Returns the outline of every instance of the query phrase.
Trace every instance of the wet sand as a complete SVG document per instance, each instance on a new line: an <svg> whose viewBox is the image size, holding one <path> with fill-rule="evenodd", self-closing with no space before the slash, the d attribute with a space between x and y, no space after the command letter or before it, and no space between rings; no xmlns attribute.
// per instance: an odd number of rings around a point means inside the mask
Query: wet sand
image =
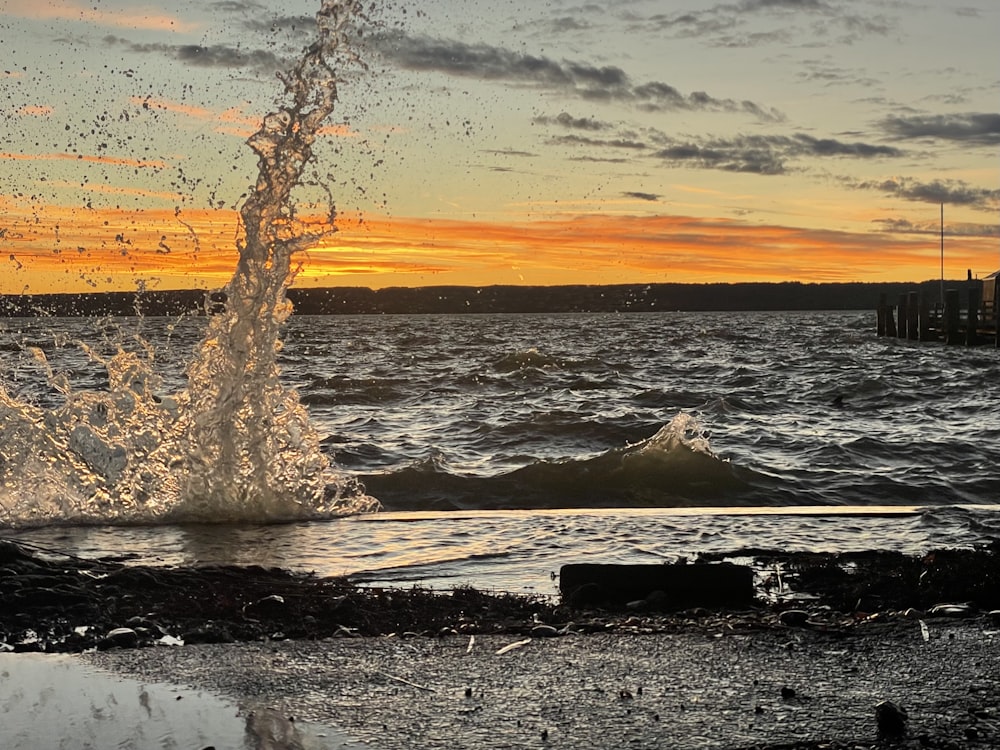
<svg viewBox="0 0 1000 750"><path fill-rule="evenodd" d="M756 561L757 596L749 606L675 609L646 602L616 608L463 589L447 592L360 588L343 579L326 579L274 569L226 566L155 568L76 558L0 540L0 675L0 708L6 715L0 729L2 747L73 747L90 722L115 722L135 712L136 685L188 686L226 704L198 720L214 732L235 718L246 723L239 738L205 745L246 750L306 747L302 721L328 727L317 747L430 748L761 748L1000 747L1000 612L1000 555L996 546L974 550L938 551L919 558L881 552L840 555L743 551L737 556ZM13 715L30 729L37 709L53 702L38 672L57 664L99 666L127 686L121 703L105 700L102 677L80 677L83 705L97 708L73 723L65 715L39 721L47 733L37 743L24 733L12 737ZM905 708L909 718L899 731L879 731L875 706L886 699ZM140 737L112 743L119 748L158 748L173 737L167 727L154 745ZM266 716L268 738L248 727ZM74 657L44 655L58 651L86 652Z"/></svg>
<svg viewBox="0 0 1000 750"><path fill-rule="evenodd" d="M478 636L345 638L316 642L286 642L107 651L86 656L88 661L147 680L169 681L217 692L243 702L265 702L286 716L329 724L370 747L388 750L422 748L753 748L994 747L1000 745L1000 635L986 619L929 618L926 637L918 619L845 631L782 627L740 634L722 627L667 634L616 633L525 639L503 635ZM889 699L905 709L909 717L903 737L880 736L875 705Z"/></svg>

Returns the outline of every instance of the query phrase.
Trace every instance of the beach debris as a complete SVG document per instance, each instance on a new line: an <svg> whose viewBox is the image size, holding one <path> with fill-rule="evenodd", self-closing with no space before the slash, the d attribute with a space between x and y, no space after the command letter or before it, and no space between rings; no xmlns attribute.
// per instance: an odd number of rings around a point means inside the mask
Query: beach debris
<svg viewBox="0 0 1000 750"><path fill-rule="evenodd" d="M928 626L924 620L919 620L919 624L921 632L922 637L925 642L929 641L930 637Z"/></svg>
<svg viewBox="0 0 1000 750"><path fill-rule="evenodd" d="M499 656L523 647L531 643L533 638L527 638L522 640L511 643L502 647L494 653Z"/></svg>
<svg viewBox="0 0 1000 750"><path fill-rule="evenodd" d="M875 706L875 715L879 736L886 738L897 738L905 735L908 716L904 709L890 700L884 700Z"/></svg>
<svg viewBox="0 0 1000 750"><path fill-rule="evenodd" d="M468 645L466 651L467 654L472 653L475 645L475 634L470 635Z"/></svg>
<svg viewBox="0 0 1000 750"><path fill-rule="evenodd" d="M944 603L933 606L929 611L930 616L949 617L969 617L975 614L975 608L969 604L965 603L957 604Z"/></svg>
<svg viewBox="0 0 1000 750"><path fill-rule="evenodd" d="M796 691L792 688L788 686L782 686L780 693L781 693L781 697L785 700L793 700L796 696Z"/></svg>
<svg viewBox="0 0 1000 750"><path fill-rule="evenodd" d="M125 627L121 627L110 630L98 644L98 647L103 649L116 647L129 648L135 648L139 643L139 635L137 631L131 628Z"/></svg>
<svg viewBox="0 0 1000 750"><path fill-rule="evenodd" d="M797 627L809 624L810 615L807 611L799 609L789 609L779 613L779 621L784 625Z"/></svg>
<svg viewBox="0 0 1000 750"><path fill-rule="evenodd" d="M164 637L169 635L169 631L157 622L142 616L135 616L128 619L125 623L125 627L134 629L142 641L148 641ZM87 633L79 633L84 636Z"/></svg>
<svg viewBox="0 0 1000 750"><path fill-rule="evenodd" d="M274 615L284 610L285 606L285 600L283 596L276 594L272 594L248 603L243 608L243 614L250 616L261 616Z"/></svg>
<svg viewBox="0 0 1000 750"><path fill-rule="evenodd" d="M375 673L387 679L418 689L422 691L435 693L437 692L434 688L416 683L407 679L381 671L376 671Z"/></svg>
<svg viewBox="0 0 1000 750"><path fill-rule="evenodd" d="M228 627L222 624L209 621L203 624L185 632L180 637L187 644L205 644L230 643L235 641L233 636Z"/></svg>
<svg viewBox="0 0 1000 750"><path fill-rule="evenodd" d="M548 638L562 636L562 632L557 628L550 625L541 624L532 627L531 632L532 637Z"/></svg>

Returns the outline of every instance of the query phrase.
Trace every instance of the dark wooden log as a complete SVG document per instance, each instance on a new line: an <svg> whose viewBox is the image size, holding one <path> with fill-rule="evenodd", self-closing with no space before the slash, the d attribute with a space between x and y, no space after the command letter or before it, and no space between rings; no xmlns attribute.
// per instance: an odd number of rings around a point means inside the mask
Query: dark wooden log
<svg viewBox="0 0 1000 750"><path fill-rule="evenodd" d="M907 311L908 294L904 293L899 295L897 307L897 334L898 338L907 338L907 324L908 320Z"/></svg>
<svg viewBox="0 0 1000 750"><path fill-rule="evenodd" d="M887 295L884 293L880 293L876 310L876 335L881 337L886 335L886 313L888 305L887 300Z"/></svg>
<svg viewBox="0 0 1000 750"><path fill-rule="evenodd" d="M675 610L696 607L736 609L748 606L754 602L753 571L748 567L725 562L719 563L629 565L580 563L563 565L560 572L560 591L565 601L572 606L621 608L632 602L640 608Z"/></svg>

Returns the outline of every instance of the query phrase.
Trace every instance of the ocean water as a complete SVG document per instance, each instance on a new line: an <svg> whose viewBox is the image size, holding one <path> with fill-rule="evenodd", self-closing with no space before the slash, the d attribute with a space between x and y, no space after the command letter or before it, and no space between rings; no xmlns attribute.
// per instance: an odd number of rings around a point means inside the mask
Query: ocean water
<svg viewBox="0 0 1000 750"><path fill-rule="evenodd" d="M113 554L156 564L219 562L277 565L380 584L472 585L549 593L560 564L573 561L650 562L754 548L817 550L898 549L916 554L936 546L970 546L1000 535L1000 480L993 471L1000 458L1000 353L991 348L950 347L875 337L871 312L666 313L541 315L293 316L287 320L277 361L282 381L304 406L331 470L345 487L358 482L382 507L377 513L336 513L278 524L235 518L222 525L172 521L152 499L146 511L103 504L104 518L85 503L71 503L40 519L29 487L11 480L9 457L2 505L10 532L31 543L84 555ZM138 319L9 319L0 321L0 355L8 404L29 404L50 421L75 395L113 392L106 363L123 351L145 356L158 376L153 402L167 403L186 386L189 363L212 321L193 317Z"/></svg>
<svg viewBox="0 0 1000 750"><path fill-rule="evenodd" d="M549 593L563 561L667 561L707 552L745 553L748 547L829 550L885 548L909 551L982 543L998 534L998 352L876 338L873 313L644 313L612 315L293 316L285 297L296 251L318 245L336 231L333 196L312 183L323 122L336 110L340 85L366 72L361 43L372 21L359 0L321 0L313 41L280 76L282 95L247 144L259 160L259 175L241 202L236 262L223 311L207 317L106 319L0 319L0 530L25 542L72 555L112 555L137 563L168 564L217 562L276 565L373 583L478 586Z"/></svg>

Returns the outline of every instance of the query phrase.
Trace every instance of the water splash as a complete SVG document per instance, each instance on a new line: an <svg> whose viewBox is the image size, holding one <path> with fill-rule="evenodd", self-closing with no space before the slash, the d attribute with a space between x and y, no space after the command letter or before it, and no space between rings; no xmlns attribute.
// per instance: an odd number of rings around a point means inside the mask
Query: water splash
<svg viewBox="0 0 1000 750"><path fill-rule="evenodd" d="M202 344L187 369L187 387L165 397L155 371L155 351L121 348L107 358L79 342L91 362L108 372L106 390L76 390L66 375L54 371L41 348L31 352L50 387L59 393L63 403L51 409L17 399L0 384L0 524L11 526L59 522L272 521L322 517L374 509L378 504L356 484L339 476L321 451L319 437L295 391L282 384L277 360L282 325L292 310L285 293L293 277L292 256L335 232L333 201L323 222L300 220L293 195L313 157L312 146L338 99L339 67L358 62L351 43L364 12L357 0L324 0L317 16L317 38L291 70L278 76L284 85L284 102L247 142L259 158L259 176L240 212L242 223L238 266L226 289L226 310L211 317Z"/></svg>

